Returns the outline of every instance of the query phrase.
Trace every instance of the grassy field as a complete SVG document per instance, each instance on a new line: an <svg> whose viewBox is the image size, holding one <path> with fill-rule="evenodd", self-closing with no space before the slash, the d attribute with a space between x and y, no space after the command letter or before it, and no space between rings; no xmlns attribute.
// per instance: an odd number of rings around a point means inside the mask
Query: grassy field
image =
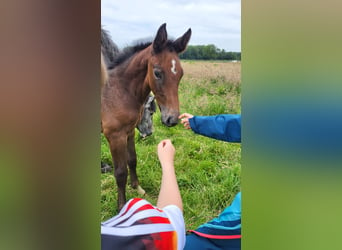
<svg viewBox="0 0 342 250"><path fill-rule="evenodd" d="M240 189L241 157L241 145L219 141L194 134L191 130L185 130L181 124L171 128L161 125L159 109L154 116L154 133L143 141L136 132L136 146L138 161L137 170L140 183L146 192L145 199L156 205L161 179L161 171L156 151L157 144L163 139L170 138L176 148L175 163L177 178L183 200L186 229L193 229L216 216L231 202L234 196ZM182 61L184 75L179 87L180 111L198 115L212 115L224 113L240 113L241 88L240 83L241 63L208 61ZM116 214L116 186L113 174L101 174L101 217L102 221ZM111 157L106 139L102 136L101 155L102 161L111 163ZM141 196L135 190L128 186L126 193L128 199Z"/></svg>

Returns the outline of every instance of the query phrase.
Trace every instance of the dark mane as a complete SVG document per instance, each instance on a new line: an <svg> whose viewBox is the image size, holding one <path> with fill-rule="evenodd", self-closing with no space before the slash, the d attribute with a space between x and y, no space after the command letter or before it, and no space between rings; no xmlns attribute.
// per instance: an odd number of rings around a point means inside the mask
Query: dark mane
<svg viewBox="0 0 342 250"><path fill-rule="evenodd" d="M140 43L133 46L129 46L124 48L116 57L112 63L110 64L108 68L111 69L121 64L131 57L136 53L146 48L152 44L152 42L148 42L144 43Z"/></svg>
<svg viewBox="0 0 342 250"><path fill-rule="evenodd" d="M107 68L112 69L121 64L130 58L136 53L146 48L152 44L151 40L150 42L146 42L142 43L143 42L138 43L135 45L126 47L118 54L114 60L109 66L109 67ZM174 51L173 44L173 40L168 40L166 44L166 48L170 51Z"/></svg>
<svg viewBox="0 0 342 250"><path fill-rule="evenodd" d="M114 59L119 52L119 50L117 46L112 40L110 35L108 34L110 33L102 28L101 29L101 49L102 53L104 56L106 64L109 65L114 61Z"/></svg>

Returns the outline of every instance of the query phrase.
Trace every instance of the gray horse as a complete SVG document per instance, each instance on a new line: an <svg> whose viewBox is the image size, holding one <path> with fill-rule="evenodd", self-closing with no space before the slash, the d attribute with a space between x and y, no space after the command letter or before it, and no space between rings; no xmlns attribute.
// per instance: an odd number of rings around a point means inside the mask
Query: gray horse
<svg viewBox="0 0 342 250"><path fill-rule="evenodd" d="M140 122L139 123L137 126L138 131L140 132L140 136L143 138L144 138L152 134L153 130L153 115L156 111L156 105L154 99L156 98L150 94L144 104Z"/></svg>

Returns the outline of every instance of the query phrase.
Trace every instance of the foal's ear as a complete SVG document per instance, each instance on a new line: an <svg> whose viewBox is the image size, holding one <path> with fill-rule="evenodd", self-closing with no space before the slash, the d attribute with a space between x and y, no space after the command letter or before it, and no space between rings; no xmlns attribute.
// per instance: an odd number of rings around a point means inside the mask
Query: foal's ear
<svg viewBox="0 0 342 250"><path fill-rule="evenodd" d="M191 35L191 28L189 28L187 32L184 35L173 42L173 46L176 52L179 53L183 52L185 50L188 43L190 39Z"/></svg>
<svg viewBox="0 0 342 250"><path fill-rule="evenodd" d="M155 53L157 53L161 52L164 48L165 45L167 41L167 34L166 27L166 23L163 23L158 30L155 38L153 42L153 49Z"/></svg>

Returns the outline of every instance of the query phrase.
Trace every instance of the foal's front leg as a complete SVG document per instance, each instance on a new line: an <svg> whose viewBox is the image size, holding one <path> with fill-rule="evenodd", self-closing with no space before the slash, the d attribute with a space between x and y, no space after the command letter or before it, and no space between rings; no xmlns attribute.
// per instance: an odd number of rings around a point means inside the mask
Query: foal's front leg
<svg viewBox="0 0 342 250"><path fill-rule="evenodd" d="M135 136L135 131L133 130L131 134L128 135L127 145L128 159L128 165L130 169L130 173L131 185L134 189L137 189L138 193L142 195L146 194L145 193L144 188L143 190L139 184L139 183L136 171L137 160L135 148L135 139L134 134Z"/></svg>
<svg viewBox="0 0 342 250"><path fill-rule="evenodd" d="M107 137L109 142L114 166L114 175L116 180L118 191L118 210L120 211L126 202L126 186L128 173L127 166L127 136L124 134L112 134Z"/></svg>

